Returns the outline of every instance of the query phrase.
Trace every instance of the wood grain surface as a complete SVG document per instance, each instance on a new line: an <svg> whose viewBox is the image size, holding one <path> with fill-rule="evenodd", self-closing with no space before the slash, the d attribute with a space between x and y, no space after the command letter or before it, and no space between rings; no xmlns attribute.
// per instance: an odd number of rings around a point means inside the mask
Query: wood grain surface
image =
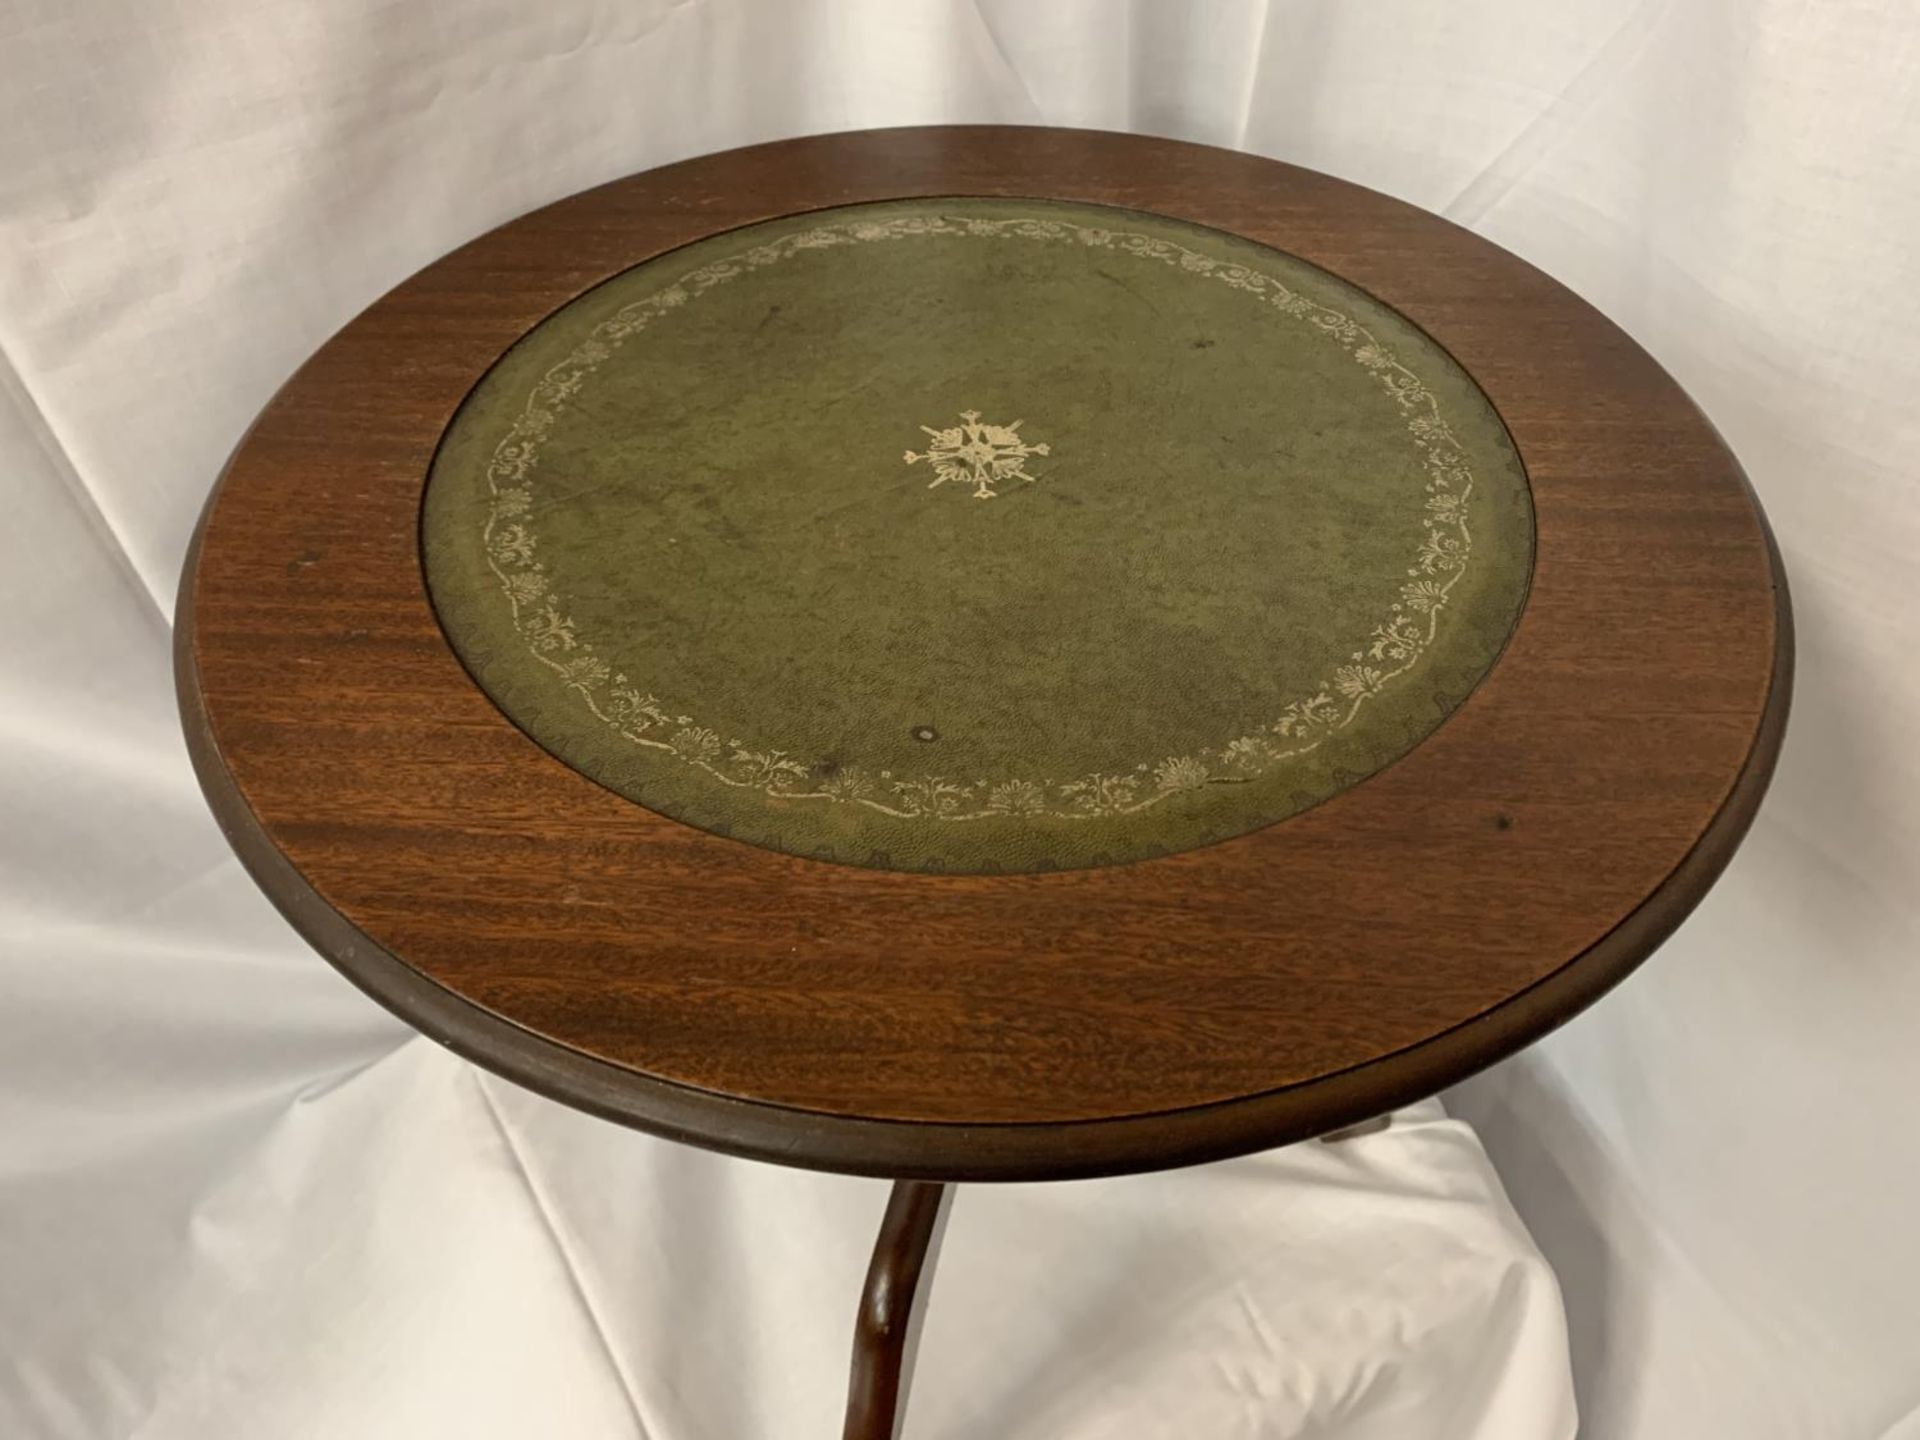
<svg viewBox="0 0 1920 1440"><path fill-rule="evenodd" d="M177 658L190 747L216 813L261 885L327 958L421 1029L504 1074L605 1116L718 1148L840 1170L959 1179L1064 1176L1178 1164L1320 1133L1441 1087L1563 1021L1640 961L1705 893L1760 803L1785 720L1791 668L1787 594L1763 519L1734 459L1678 386L1616 326L1535 268L1425 212L1334 179L1233 152L1100 132L948 127L814 137L693 160L591 190L495 230L424 270L357 317L286 384L239 448L207 510L182 582ZM502 717L462 670L434 619L418 563L420 495L437 440L464 396L507 345L561 305L621 269L700 237L785 213L908 195L1050 196L1128 206L1207 224L1290 251L1363 287L1422 326L1479 381L1511 431L1533 487L1538 542L1531 595L1505 655L1455 715L1407 757L1352 789L1281 824L1169 859L1051 875L934 877L813 862L721 839L635 807L554 760Z"/></svg>

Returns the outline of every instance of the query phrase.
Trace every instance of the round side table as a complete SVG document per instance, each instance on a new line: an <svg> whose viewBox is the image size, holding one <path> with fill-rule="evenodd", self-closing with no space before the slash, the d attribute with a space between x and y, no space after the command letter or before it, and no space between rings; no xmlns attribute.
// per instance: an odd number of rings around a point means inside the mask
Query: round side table
<svg viewBox="0 0 1920 1440"><path fill-rule="evenodd" d="M190 753L213 810L254 879L324 957L419 1030L505 1077L597 1115L718 1151L896 1180L857 1323L847 1436L897 1433L912 1323L951 1182L1082 1177L1189 1164L1336 1132L1435 1091L1543 1035L1625 976L1681 921L1723 868L1758 806L1781 742L1792 675L1787 588L1763 516L1734 459L1675 382L1607 319L1537 270L1448 222L1339 180L1237 153L1121 134L971 126L817 136L688 161L588 191L500 227L418 273L330 339L267 406L209 499L181 585L176 666Z"/></svg>

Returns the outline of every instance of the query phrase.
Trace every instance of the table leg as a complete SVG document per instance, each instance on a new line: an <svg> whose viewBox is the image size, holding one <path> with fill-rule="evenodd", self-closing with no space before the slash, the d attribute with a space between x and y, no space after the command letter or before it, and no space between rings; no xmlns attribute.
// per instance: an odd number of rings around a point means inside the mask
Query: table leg
<svg viewBox="0 0 1920 1440"><path fill-rule="evenodd" d="M952 1188L942 1183L899 1181L893 1187L874 1250L856 1322L844 1440L897 1440L906 1405L916 1344L925 1306L919 1299L935 1263Z"/></svg>

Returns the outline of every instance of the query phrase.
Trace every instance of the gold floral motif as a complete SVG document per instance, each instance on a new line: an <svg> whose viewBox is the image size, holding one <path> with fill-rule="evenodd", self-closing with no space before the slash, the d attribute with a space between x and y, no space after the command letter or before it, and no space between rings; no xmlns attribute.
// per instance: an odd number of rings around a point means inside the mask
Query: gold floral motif
<svg viewBox="0 0 1920 1440"><path fill-rule="evenodd" d="M987 796L987 807L989 811L1008 814L1036 814L1044 812L1047 807L1046 791L1041 785L1029 780L1005 781L992 787Z"/></svg>
<svg viewBox="0 0 1920 1440"><path fill-rule="evenodd" d="M1153 775L1158 789L1165 792L1199 789L1208 783L1210 776L1206 763L1193 755L1166 758L1154 768Z"/></svg>
<svg viewBox="0 0 1920 1440"><path fill-rule="evenodd" d="M891 816L955 823L1016 814L1078 819L1134 813L1212 785L1242 783L1318 748L1391 683L1414 667L1438 631L1442 613L1473 552L1467 512L1475 481L1462 450L1421 380L1354 318L1300 294L1275 277L1156 237L1053 220L915 215L829 224L786 235L688 272L662 290L620 308L542 377L487 466L490 502L482 541L518 631L533 654L601 720L632 743L671 755L722 783L794 800L861 805ZM806 251L930 235L1078 244L1157 262L1248 294L1335 342L1405 413L1407 433L1428 474L1424 521L1398 602L1370 634L1370 646L1284 710L1262 731L1120 774L1099 773L1062 781L871 776L855 767L810 766L783 750L728 741L609 668L574 627L537 556L538 540L528 523L540 447L564 405L624 342L713 287ZM906 452L906 463L930 462L936 486L949 480L974 486L974 498L994 499L996 484L1033 482L1023 463L1049 449L1020 440L1018 425L986 425L970 410L959 427L924 429L932 440L924 453Z"/></svg>

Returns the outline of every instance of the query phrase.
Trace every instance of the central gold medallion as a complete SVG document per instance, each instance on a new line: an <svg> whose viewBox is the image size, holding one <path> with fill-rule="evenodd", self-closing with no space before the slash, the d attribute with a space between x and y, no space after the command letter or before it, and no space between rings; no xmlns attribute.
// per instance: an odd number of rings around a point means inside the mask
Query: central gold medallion
<svg viewBox="0 0 1920 1440"><path fill-rule="evenodd" d="M1050 454L1048 444L1028 445L1018 435L1021 419L1004 426L981 422L978 411L963 411L959 426L940 429L920 427L931 439L926 453L905 452L904 459L910 465L924 460L930 463L935 473L928 489L949 481L974 485L974 498L989 499L996 497L995 485L1017 482L1032 483L1038 478L1025 472L1024 463L1029 456Z"/></svg>

